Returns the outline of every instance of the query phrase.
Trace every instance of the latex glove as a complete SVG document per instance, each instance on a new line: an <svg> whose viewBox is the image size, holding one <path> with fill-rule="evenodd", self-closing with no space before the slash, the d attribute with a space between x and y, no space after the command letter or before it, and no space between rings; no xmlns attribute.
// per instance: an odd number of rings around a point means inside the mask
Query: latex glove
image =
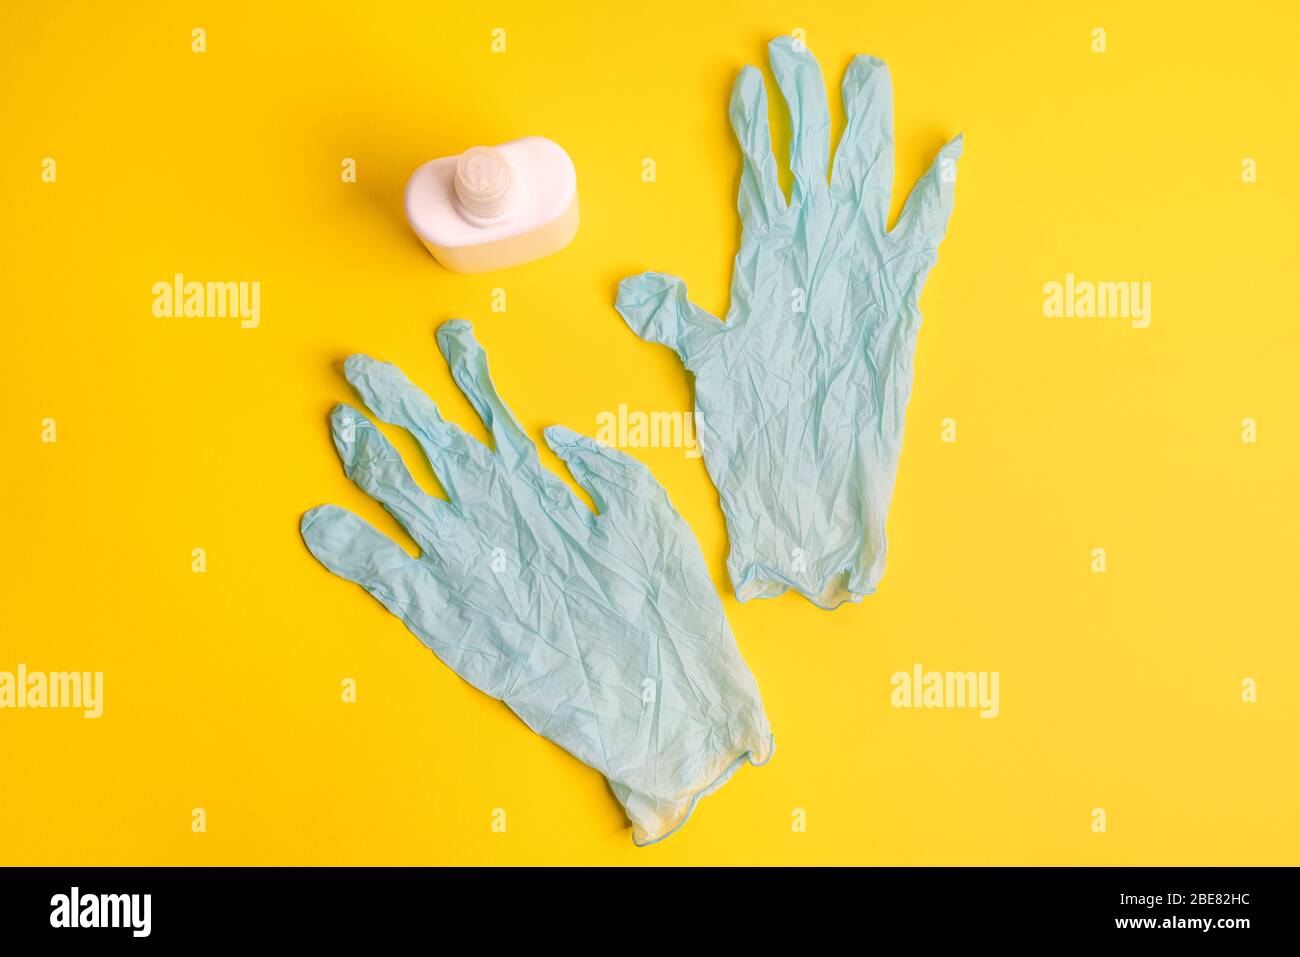
<svg viewBox="0 0 1300 957"><path fill-rule="evenodd" d="M682 279L649 272L621 282L616 307L638 336L674 348L695 377L698 443L725 513L731 546L728 567L738 600L775 596L791 588L827 609L874 592L885 566L885 523L899 458L921 314L917 302L951 214L960 135L947 144L912 191L894 230L886 231L893 176L892 91L886 64L863 55L851 62L842 85L847 122L827 184L830 123L823 79L815 57L784 36L770 43L771 66L791 113L793 192L788 205L779 187L770 139L764 83L757 68L744 67L734 85L729 116L745 157L738 204L744 227L725 324L689 301Z"/></svg>
<svg viewBox="0 0 1300 957"><path fill-rule="evenodd" d="M697 799L721 785L745 760L759 765L771 755L772 740L755 681L740 655L696 540L647 469L628 456L559 426L546 429L546 440L601 509L596 515L539 462L536 447L503 404L489 378L485 354L463 320L441 326L436 337L456 381L492 433L495 452L442 418L435 405L394 366L358 355L346 360L346 377L379 419L406 428L418 439L451 501L432 497L417 486L393 446L359 411L342 404L332 413L333 439L348 476L392 513L422 548L417 560L356 515L335 506L316 507L302 518L302 534L310 550L329 570L366 588L464 680L508 705L526 724L605 776L632 823L639 845L661 839L685 821Z"/></svg>

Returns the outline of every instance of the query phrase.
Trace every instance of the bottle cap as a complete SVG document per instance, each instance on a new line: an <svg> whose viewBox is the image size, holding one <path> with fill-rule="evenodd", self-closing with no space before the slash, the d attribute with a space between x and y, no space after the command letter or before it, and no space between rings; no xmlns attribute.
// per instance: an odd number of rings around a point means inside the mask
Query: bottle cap
<svg viewBox="0 0 1300 957"><path fill-rule="evenodd" d="M476 226L494 226L507 222L514 210L517 191L517 179L511 164L501 152L489 147L477 146L469 149L458 157L455 170L454 187L457 210L464 218Z"/></svg>

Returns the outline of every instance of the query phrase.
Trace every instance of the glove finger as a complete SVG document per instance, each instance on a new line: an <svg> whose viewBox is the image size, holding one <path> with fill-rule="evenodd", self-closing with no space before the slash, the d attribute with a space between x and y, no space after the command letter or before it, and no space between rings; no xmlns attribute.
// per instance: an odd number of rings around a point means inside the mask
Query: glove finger
<svg viewBox="0 0 1300 957"><path fill-rule="evenodd" d="M437 342L450 367L455 381L494 437L497 453L505 457L509 465L538 462L536 446L500 398L489 375L486 353L474 337L470 323L463 320L452 320L441 325L437 331Z"/></svg>
<svg viewBox="0 0 1300 957"><path fill-rule="evenodd" d="M676 351L688 368L694 368L691 361L698 356L713 337L726 330L726 325L705 310L690 302L685 283L679 278L660 273L649 272L624 279L620 284L615 306L631 329L645 341L666 345Z"/></svg>
<svg viewBox="0 0 1300 957"><path fill-rule="evenodd" d="M426 568L411 557L389 538L354 514L337 506L325 505L308 511L301 520L301 534L309 550L330 571L365 588L392 612L410 623L408 615L415 614L420 602L419 596L433 581Z"/></svg>
<svg viewBox="0 0 1300 957"><path fill-rule="evenodd" d="M330 572L364 587L419 638L421 642L463 678L494 697L500 697L500 664L505 656L489 642L496 637L462 602L451 601L445 584L433 575L431 567L410 557L388 537L351 512L330 504L307 511L301 522L301 533L310 551Z"/></svg>
<svg viewBox="0 0 1300 957"><path fill-rule="evenodd" d="M665 493L646 467L628 455L599 443L587 436L562 426L552 425L545 430L544 435L548 445L565 462L575 479L590 495L602 514L665 498Z"/></svg>
<svg viewBox="0 0 1300 957"><path fill-rule="evenodd" d="M769 53L772 69L790 111L792 132L790 168L795 179L795 205L802 199L827 190L827 175L829 162L830 122L826 90L818 62L806 48L798 49L792 36L781 36L769 43Z"/></svg>
<svg viewBox="0 0 1300 957"><path fill-rule="evenodd" d="M493 466L491 451L487 447L441 416L435 403L409 380L396 366L361 355L353 355L345 363L345 376L379 420L407 429L419 441L433 470L453 501L463 505L489 489Z"/></svg>
<svg viewBox="0 0 1300 957"><path fill-rule="evenodd" d="M849 66L843 82L843 93L847 124L838 147L833 168L832 183L834 192L857 198L869 212L881 232L885 231L893 184L893 119L892 82L887 65L875 57L857 56Z"/></svg>
<svg viewBox="0 0 1300 957"><path fill-rule="evenodd" d="M416 484L400 455L383 434L356 409L340 403L331 416L333 440L347 475L364 491L383 505L403 526L426 553L436 550L436 541L444 537L452 520L451 505L429 495Z"/></svg>
<svg viewBox="0 0 1300 957"><path fill-rule="evenodd" d="M915 185L906 202L897 224L890 234L909 246L935 249L943 239L953 207L957 162L963 151L963 138L960 134L942 148L929 169Z"/></svg>
<svg viewBox="0 0 1300 957"><path fill-rule="evenodd" d="M738 201L743 224L763 226L768 225L774 217L788 207L779 185L770 134L765 86L761 74L756 68L746 66L738 75L733 87L729 112L731 123L744 157L744 164Z"/></svg>

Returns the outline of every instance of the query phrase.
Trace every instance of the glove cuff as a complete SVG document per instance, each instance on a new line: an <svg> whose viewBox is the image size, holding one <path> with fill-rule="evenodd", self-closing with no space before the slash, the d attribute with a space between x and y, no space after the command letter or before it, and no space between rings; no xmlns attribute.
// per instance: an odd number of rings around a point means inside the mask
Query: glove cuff
<svg viewBox="0 0 1300 957"><path fill-rule="evenodd" d="M682 827L690 817L698 801L722 787L746 763L760 767L770 759L776 746L770 732L748 749L741 752L720 757L702 777L700 782L671 798L661 798L614 787L633 826L633 842L639 847L657 843Z"/></svg>
<svg viewBox="0 0 1300 957"><path fill-rule="evenodd" d="M820 608L831 610L846 602L860 602L862 598L875 592L879 574L870 569L862 572L851 565L830 573L819 574L814 570L787 573L763 562L751 561L742 565L733 551L727 565L737 600L743 603L753 599L775 598L792 589Z"/></svg>

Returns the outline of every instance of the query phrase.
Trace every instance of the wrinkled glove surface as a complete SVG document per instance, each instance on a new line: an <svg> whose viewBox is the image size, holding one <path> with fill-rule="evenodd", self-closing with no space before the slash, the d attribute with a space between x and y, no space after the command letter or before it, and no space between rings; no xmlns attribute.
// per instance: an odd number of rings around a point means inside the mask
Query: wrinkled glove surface
<svg viewBox="0 0 1300 957"><path fill-rule="evenodd" d="M422 548L418 560L357 516L333 505L318 507L302 517L302 534L311 552L331 571L366 588L464 680L508 705L526 724L605 776L632 823L638 845L661 839L685 821L697 799L722 784L745 760L761 765L773 746L756 683L737 648L697 542L649 471L630 457L562 427L547 428L545 439L599 506L597 515L540 463L536 447L500 399L488 375L486 357L465 321L440 326L436 338L455 380L493 434L494 451L442 418L433 402L395 367L358 354L346 360L346 376L378 419L408 429L417 438L451 501L430 496L417 485L392 445L359 411L342 404L332 412L333 439L348 476L392 513Z"/></svg>
<svg viewBox="0 0 1300 957"><path fill-rule="evenodd" d="M826 609L874 592L885 566L885 521L897 469L920 320L918 299L950 217L961 136L948 143L915 186L894 229L886 230L893 178L892 88L886 64L862 55L851 62L842 84L847 120L828 185L830 123L823 77L812 54L785 36L769 44L771 67L791 112L793 193L788 205L777 181L762 74L751 66L742 70L734 85L729 116L745 157L738 201L744 232L734 267L730 306L725 324L689 301L682 279L649 272L621 283L616 307L638 336L673 348L694 376L699 444L726 518L730 542L729 571L738 600L776 596L791 588Z"/></svg>

